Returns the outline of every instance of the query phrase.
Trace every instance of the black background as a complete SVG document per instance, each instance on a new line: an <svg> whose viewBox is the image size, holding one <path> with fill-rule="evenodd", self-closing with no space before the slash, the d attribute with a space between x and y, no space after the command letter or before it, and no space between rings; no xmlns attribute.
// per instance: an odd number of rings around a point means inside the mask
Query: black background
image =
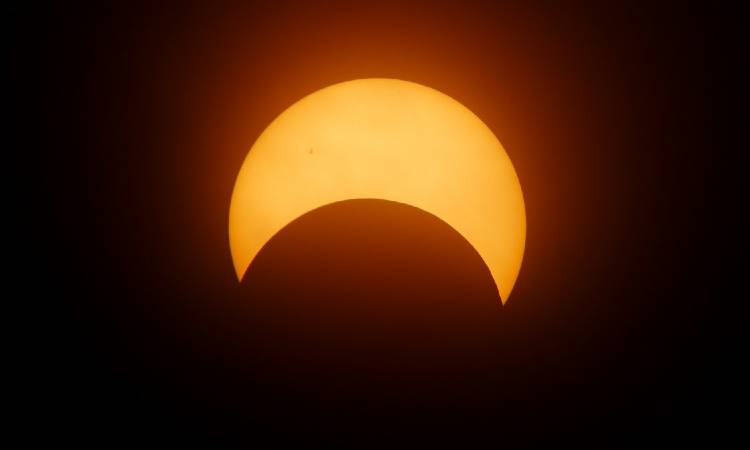
<svg viewBox="0 0 750 450"><path fill-rule="evenodd" d="M489 4L268 4L227 7L126 5L89 8L60 5L13 12L11 67L14 124L20 156L22 230L30 236L21 259L28 288L19 294L35 310L26 328L36 345L28 353L43 366L30 377L39 396L30 416L43 435L86 442L210 441L251 445L266 439L362 443L381 438L445 439L535 442L570 437L601 444L655 437L668 442L720 437L712 402L724 394L710 384L727 330L719 330L715 313L705 308L719 297L713 284L718 257L707 199L715 164L708 11L684 4L653 6L549 5L543 8ZM528 241L521 274L509 302L500 309L489 272L468 243L440 220L408 206L378 201L354 201L329 206L296 220L266 246L241 284L235 280L226 234L228 206L235 175L254 138L284 108L303 95L335 82L367 76L405 78L443 90L474 110L499 136L517 168L527 204Z"/></svg>

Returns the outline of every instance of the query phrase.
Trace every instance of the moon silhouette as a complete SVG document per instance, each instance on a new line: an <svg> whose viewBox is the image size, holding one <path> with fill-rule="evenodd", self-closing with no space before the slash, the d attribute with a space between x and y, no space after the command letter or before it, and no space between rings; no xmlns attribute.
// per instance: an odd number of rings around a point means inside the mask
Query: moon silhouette
<svg viewBox="0 0 750 450"><path fill-rule="evenodd" d="M229 240L236 276L241 280L255 256L269 239L297 217L327 204L350 199L380 199L404 203L437 216L461 234L479 253L493 277L502 303L506 302L518 276L523 256L526 231L525 210L521 186L509 157L491 130L471 111L449 96L422 85L397 79L362 79L335 84L304 97L279 115L261 134L249 152L238 174L231 199L229 218Z"/></svg>

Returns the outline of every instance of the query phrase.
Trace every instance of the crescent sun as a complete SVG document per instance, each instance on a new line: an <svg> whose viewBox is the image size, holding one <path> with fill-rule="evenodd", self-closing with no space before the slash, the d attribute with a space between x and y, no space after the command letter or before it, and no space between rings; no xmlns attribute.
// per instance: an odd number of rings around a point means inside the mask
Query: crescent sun
<svg viewBox="0 0 750 450"><path fill-rule="evenodd" d="M430 87L395 79L360 79L332 85L302 98L282 113L264 130L250 150L238 174L231 199L229 215L229 242L236 275L240 281L258 252L279 231L299 216L327 204L350 199L383 199L407 204L437 216L463 236L477 251L489 269L503 304L507 301L519 273L524 251L526 231L525 207L520 183L507 153L490 129L472 112L454 99Z"/></svg>

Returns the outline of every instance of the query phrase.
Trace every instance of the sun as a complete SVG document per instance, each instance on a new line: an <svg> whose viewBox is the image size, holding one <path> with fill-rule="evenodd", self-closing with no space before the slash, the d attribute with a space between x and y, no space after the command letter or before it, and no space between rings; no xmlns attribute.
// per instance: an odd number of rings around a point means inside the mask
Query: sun
<svg viewBox="0 0 750 450"><path fill-rule="evenodd" d="M296 218L316 208L342 200L370 198L401 202L432 213L450 225L473 245L490 270L502 302L507 301L518 275L523 257L526 233L525 207L520 183L509 157L495 135L475 114L451 97L423 85L395 79L360 79L332 85L304 97L282 113L264 130L250 150L238 174L231 200L229 216L230 248L237 277L241 280L255 256L271 237Z"/></svg>

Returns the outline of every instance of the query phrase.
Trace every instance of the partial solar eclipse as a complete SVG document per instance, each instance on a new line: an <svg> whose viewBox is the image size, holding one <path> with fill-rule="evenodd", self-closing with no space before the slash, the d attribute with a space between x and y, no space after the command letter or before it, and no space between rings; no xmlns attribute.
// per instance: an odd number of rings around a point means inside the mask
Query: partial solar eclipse
<svg viewBox="0 0 750 450"><path fill-rule="evenodd" d="M261 134L249 152L238 174L231 199L229 218L229 240L236 276L241 280L255 256L274 235L299 216L327 204L350 199L383 199L407 204L437 216L456 230L475 248L486 264L495 282L502 304L507 301L519 273L524 251L526 229L525 210L521 187L509 157L491 130L472 112L454 99L436 90L415 83L392 79L360 79L332 85L302 98L277 117Z"/></svg>

